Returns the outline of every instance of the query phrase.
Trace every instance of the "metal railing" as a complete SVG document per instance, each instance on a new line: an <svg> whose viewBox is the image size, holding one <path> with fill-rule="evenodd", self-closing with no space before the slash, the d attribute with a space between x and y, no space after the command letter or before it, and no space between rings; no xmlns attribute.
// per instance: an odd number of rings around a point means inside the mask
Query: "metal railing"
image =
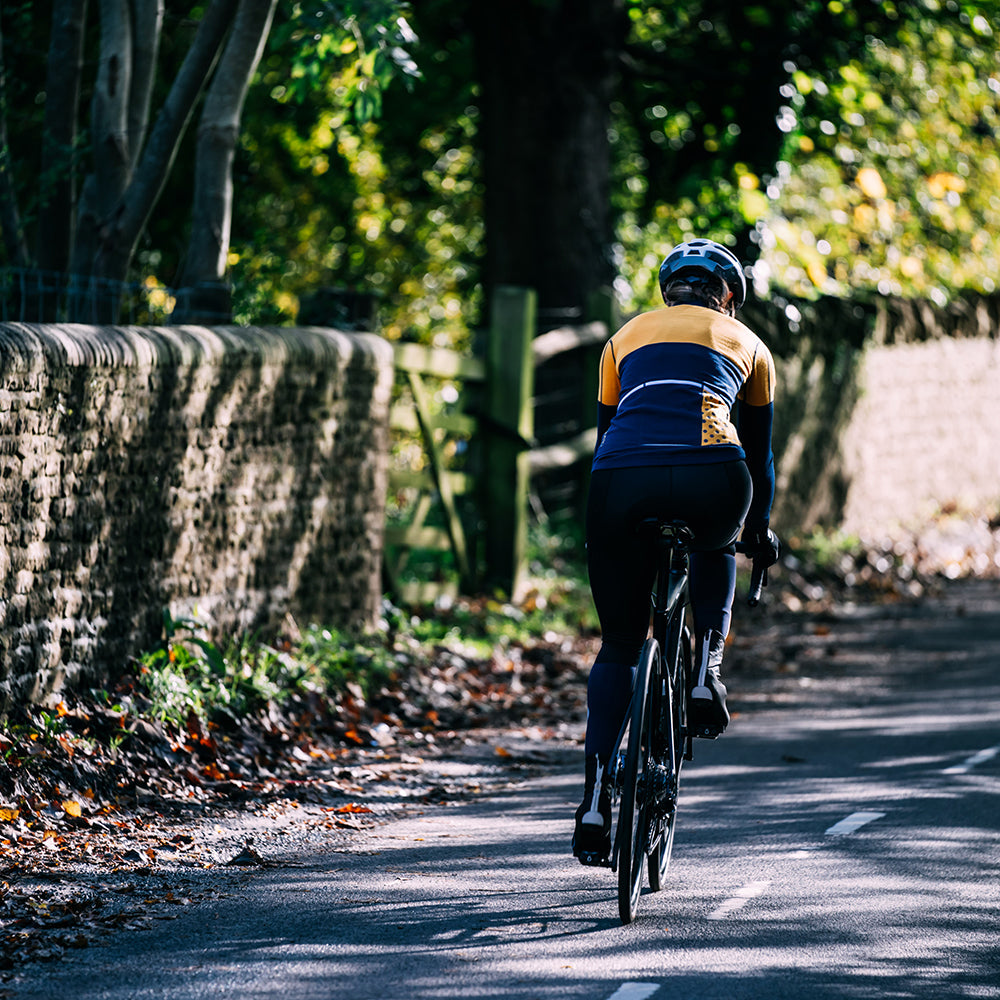
<svg viewBox="0 0 1000 1000"><path fill-rule="evenodd" d="M177 303L178 293L150 277L139 281L123 282L89 276L24 268L0 267L0 322L90 323L95 324L162 325L170 322ZM219 323L231 323L231 315L219 313Z"/></svg>

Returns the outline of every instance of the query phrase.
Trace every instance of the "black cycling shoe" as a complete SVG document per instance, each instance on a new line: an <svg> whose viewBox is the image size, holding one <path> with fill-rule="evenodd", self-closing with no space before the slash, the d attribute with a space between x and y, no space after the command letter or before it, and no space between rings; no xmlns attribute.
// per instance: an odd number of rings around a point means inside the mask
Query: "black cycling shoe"
<svg viewBox="0 0 1000 1000"><path fill-rule="evenodd" d="M714 739L724 732L731 719L726 704L727 689L721 679L719 671L723 655L725 640L721 633L715 630L708 630L700 640L698 665L689 697L689 729L695 737Z"/></svg>
<svg viewBox="0 0 1000 1000"><path fill-rule="evenodd" d="M577 810L575 818L575 828L572 843L573 856L586 866L606 866L610 865L611 845L611 807L610 796L604 781L605 764L595 755L587 757L584 800Z"/></svg>
<svg viewBox="0 0 1000 1000"><path fill-rule="evenodd" d="M573 854L583 866L599 866L606 867L610 865L611 846L610 825L610 815L604 824L587 824L577 820L576 829L574 833L572 844Z"/></svg>

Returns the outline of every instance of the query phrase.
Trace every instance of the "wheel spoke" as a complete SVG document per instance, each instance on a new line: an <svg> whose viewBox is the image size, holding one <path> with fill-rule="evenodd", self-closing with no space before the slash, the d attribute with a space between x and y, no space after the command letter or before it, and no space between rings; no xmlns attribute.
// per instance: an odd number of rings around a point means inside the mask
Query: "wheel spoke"
<svg viewBox="0 0 1000 1000"><path fill-rule="evenodd" d="M669 689L665 695L669 712L671 732L667 736L664 752L668 772L664 806L666 812L657 842L649 852L648 865L649 884L652 891L658 891L663 888L666 873L670 863L676 825L677 796L679 789L680 772L684 756L684 719L686 704L686 682L690 667L690 637L686 628L680 628L678 638L678 644L671 652L671 668L665 672ZM673 771L668 767L672 758Z"/></svg>
<svg viewBox="0 0 1000 1000"><path fill-rule="evenodd" d="M643 649L637 669L630 714L624 764L621 802L618 825L618 847L619 911L623 923L630 923L635 917L641 892L643 871L647 852L650 846L649 825L653 818L649 808L655 776L651 768L652 714L651 680L659 675L659 648L655 640L648 640Z"/></svg>

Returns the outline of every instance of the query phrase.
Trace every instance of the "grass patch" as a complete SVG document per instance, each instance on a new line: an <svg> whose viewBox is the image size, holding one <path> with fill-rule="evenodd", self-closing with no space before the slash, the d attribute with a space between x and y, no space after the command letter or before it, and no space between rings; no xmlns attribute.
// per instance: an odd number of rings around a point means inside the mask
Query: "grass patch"
<svg viewBox="0 0 1000 1000"><path fill-rule="evenodd" d="M164 637L159 647L138 657L134 672L137 693L145 700L142 715L183 730L192 714L204 722L224 716L237 721L272 704L281 706L294 696L312 692L335 698L354 684L364 698L388 680L394 670L393 636L387 631L365 636L313 625L293 639L266 641L254 636L241 636L219 645L210 639L207 625L192 618L175 619L164 612Z"/></svg>

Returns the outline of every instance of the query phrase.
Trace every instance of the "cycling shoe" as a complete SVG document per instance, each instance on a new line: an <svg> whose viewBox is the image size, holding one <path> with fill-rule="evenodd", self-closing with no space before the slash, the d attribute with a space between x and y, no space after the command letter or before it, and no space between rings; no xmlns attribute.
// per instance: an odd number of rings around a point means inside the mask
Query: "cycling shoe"
<svg viewBox="0 0 1000 1000"><path fill-rule="evenodd" d="M604 782L605 764L595 754L586 759L585 787L584 798L576 813L572 849L573 854L584 866L605 866L610 863L611 845L611 807L610 796Z"/></svg>

